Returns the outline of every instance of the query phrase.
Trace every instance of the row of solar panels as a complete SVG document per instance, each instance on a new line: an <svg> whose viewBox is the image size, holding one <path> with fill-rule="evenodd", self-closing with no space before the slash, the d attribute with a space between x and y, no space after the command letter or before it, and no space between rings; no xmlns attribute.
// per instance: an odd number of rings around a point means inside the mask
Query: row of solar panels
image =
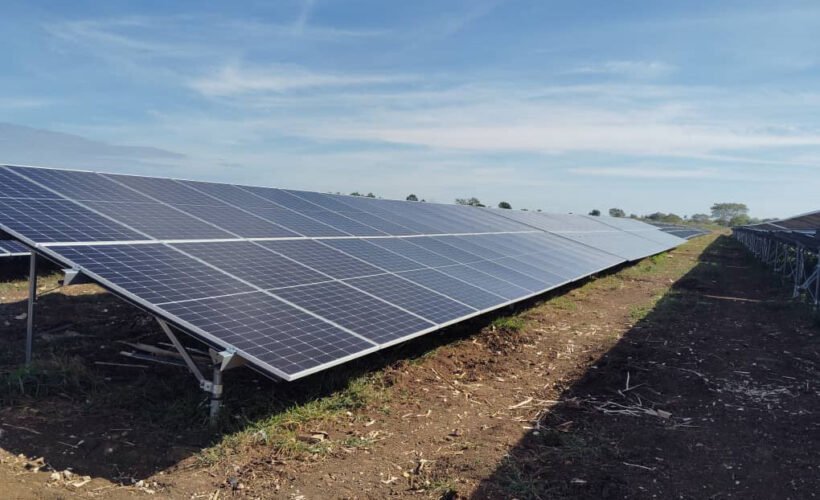
<svg viewBox="0 0 820 500"><path fill-rule="evenodd" d="M18 241L0 238L0 258L7 257L24 256L29 254L29 251L27 247Z"/></svg>
<svg viewBox="0 0 820 500"><path fill-rule="evenodd" d="M58 263L75 268L114 292L217 349L233 351L263 373L292 380L557 287L627 261L662 252L685 241L638 221L360 198L290 190L25 167L0 167L0 227Z"/></svg>
<svg viewBox="0 0 820 500"><path fill-rule="evenodd" d="M684 239L688 239L710 233L708 230L690 226L675 224L650 222L650 224L657 227L662 231Z"/></svg>
<svg viewBox="0 0 820 500"><path fill-rule="evenodd" d="M745 226L742 226L750 229L762 231L796 231L814 233L820 230L820 211L814 211L808 213L773 221Z"/></svg>

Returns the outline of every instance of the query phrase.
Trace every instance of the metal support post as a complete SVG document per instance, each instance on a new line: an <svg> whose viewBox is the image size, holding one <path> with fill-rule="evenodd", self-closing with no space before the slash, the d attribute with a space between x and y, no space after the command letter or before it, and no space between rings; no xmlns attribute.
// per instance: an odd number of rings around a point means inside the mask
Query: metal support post
<svg viewBox="0 0 820 500"><path fill-rule="evenodd" d="M223 376L220 362L213 365L213 381L211 393L210 409L209 422L211 427L215 427L218 421L222 403L223 383Z"/></svg>
<svg viewBox="0 0 820 500"><path fill-rule="evenodd" d="M818 262L817 267L814 274L815 278L815 284L814 282L815 287L814 300L814 309L817 309L818 305L820 302L820 262ZM820 256L820 252L818 255Z"/></svg>
<svg viewBox="0 0 820 500"><path fill-rule="evenodd" d="M32 357L34 330L34 319L37 285L37 254L31 251L30 256L29 291L27 319L27 332L26 343L25 364L27 368L30 365Z"/></svg>
<svg viewBox="0 0 820 500"><path fill-rule="evenodd" d="M166 322L157 318L159 324L181 356L189 369L197 379L202 390L209 393L210 397L209 423L211 427L215 427L218 421L222 404L223 388L223 371L235 367L244 365L244 361L232 352L218 352L211 349L210 354L213 365L213 380L206 380L199 368Z"/></svg>

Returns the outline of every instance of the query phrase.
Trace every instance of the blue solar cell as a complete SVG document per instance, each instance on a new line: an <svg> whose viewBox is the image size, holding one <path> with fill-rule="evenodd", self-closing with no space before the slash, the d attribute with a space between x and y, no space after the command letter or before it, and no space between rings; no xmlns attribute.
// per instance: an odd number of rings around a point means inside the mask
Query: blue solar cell
<svg viewBox="0 0 820 500"><path fill-rule="evenodd" d="M156 239L208 239L231 238L235 236L165 205L151 201L147 203L121 202L97 202L87 201L83 203L103 214L108 216L134 229L145 233Z"/></svg>
<svg viewBox="0 0 820 500"><path fill-rule="evenodd" d="M311 268L326 274L334 278L340 279L379 274L383 275L384 271L313 240L280 240L278 241L262 241L257 243L267 248L286 256Z"/></svg>
<svg viewBox="0 0 820 500"><path fill-rule="evenodd" d="M317 220L302 215L289 209L263 206L250 206L244 208L255 215L256 215L295 232L303 236L312 237L320 237L349 236L349 234L338 230Z"/></svg>
<svg viewBox="0 0 820 500"><path fill-rule="evenodd" d="M261 292L164 305L163 309L180 319L218 338L229 345L267 364L285 376L294 377L303 372L338 363L347 357L363 353L374 348L374 344L370 343Z"/></svg>
<svg viewBox="0 0 820 500"><path fill-rule="evenodd" d="M128 229L120 224L100 216L68 200L10 199L0 198L0 224L21 235L38 243L51 242L106 241L147 240L148 238Z"/></svg>
<svg viewBox="0 0 820 500"><path fill-rule="evenodd" d="M339 282L329 282L277 290L276 294L297 305L353 331L379 344L383 344L399 340L434 326L433 323L408 313Z"/></svg>
<svg viewBox="0 0 820 500"><path fill-rule="evenodd" d="M391 272L404 271L427 267L417 262L405 258L399 255L360 239L329 239L321 241L322 243L344 252L352 256L365 261L373 265Z"/></svg>
<svg viewBox="0 0 820 500"><path fill-rule="evenodd" d="M77 200L146 202L151 200L140 194L126 187L120 185L97 173L21 167L8 167L28 178L56 191L69 198Z"/></svg>
<svg viewBox="0 0 820 500"><path fill-rule="evenodd" d="M97 275L146 301L157 304L227 295L244 292L253 291L253 288L225 274L162 244L137 244L129 245L71 246L59 247L59 254L88 271Z"/></svg>
<svg viewBox="0 0 820 500"><path fill-rule="evenodd" d="M208 205L224 206L224 203L210 196L208 196L188 187L183 183L170 179L110 174L102 174L106 177L115 181L126 185L146 195L166 203L173 204Z"/></svg>
<svg viewBox="0 0 820 500"><path fill-rule="evenodd" d="M302 235L282 226L242 210L226 205L219 206L211 205L191 205L175 204L174 207L207 222L236 235L247 238L297 237Z"/></svg>
<svg viewBox="0 0 820 500"><path fill-rule="evenodd" d="M433 269L421 269L423 270L410 271L399 273L399 275L414 282L448 296L482 311L508 301L504 297L489 292L460 280L447 275Z"/></svg>
<svg viewBox="0 0 820 500"><path fill-rule="evenodd" d="M223 202L242 208L257 206L282 208L262 198L249 194L249 192L233 185L195 181L180 180L179 183L184 185L189 188L213 197Z"/></svg>
<svg viewBox="0 0 820 500"><path fill-rule="evenodd" d="M414 212L409 204L403 214L399 214L385 209L389 202L385 200L375 200L367 198L355 197L333 196L342 203L348 204L357 211L368 213L390 222L406 228L413 232L407 234L439 234L443 232L439 229L430 225L425 224L418 220L413 219Z"/></svg>
<svg viewBox="0 0 820 500"><path fill-rule="evenodd" d="M240 188L261 198L267 200L276 204L296 211L300 213L313 210L323 210L320 206L293 195L283 190L273 188L246 186L239 186Z"/></svg>
<svg viewBox="0 0 820 500"><path fill-rule="evenodd" d="M334 228L355 236L385 236L386 233L366 225L359 223L352 219L333 212L322 210L301 211L301 213L307 216L322 222Z"/></svg>
<svg viewBox="0 0 820 500"><path fill-rule="evenodd" d="M530 239L541 248L560 248L565 252L574 258L589 263L598 269L609 267L622 263L624 259L603 251L563 237L546 233L536 234L522 235L526 238Z"/></svg>
<svg viewBox="0 0 820 500"><path fill-rule="evenodd" d="M542 246L524 238L527 234L485 234L483 235L475 235L469 236L471 243L488 248L505 256L515 256L542 250Z"/></svg>
<svg viewBox="0 0 820 500"><path fill-rule="evenodd" d="M549 282L545 282L516 271L491 261L482 261L469 264L471 267L500 279L507 281L533 292L538 292L550 287Z"/></svg>
<svg viewBox="0 0 820 500"><path fill-rule="evenodd" d="M476 309L465 305L394 275L381 275L347 280L346 282L360 289L425 318L435 323L441 324L476 312Z"/></svg>
<svg viewBox="0 0 820 500"><path fill-rule="evenodd" d="M60 198L59 196L11 172L0 167L0 186L3 186L0 190L0 198L24 198L55 199Z"/></svg>
<svg viewBox="0 0 820 500"><path fill-rule="evenodd" d="M491 260L501 258L507 256L506 254L497 251L475 243L474 244L472 236L443 236L434 239L441 242L442 242L474 255L480 258ZM490 236L500 236L498 235L487 235Z"/></svg>
<svg viewBox="0 0 820 500"><path fill-rule="evenodd" d="M491 262L510 269L528 277L538 281L545 285L542 289L559 285L566 282L569 277L562 274L555 273L541 268L526 261L526 256L521 256L517 258L503 258Z"/></svg>
<svg viewBox="0 0 820 500"><path fill-rule="evenodd" d="M350 211L343 214L358 223L371 227L385 234L400 236L420 234L419 231L411 229L391 220L386 220L380 217L361 211Z"/></svg>
<svg viewBox="0 0 820 500"><path fill-rule="evenodd" d="M437 270L452 277L456 278L477 287L510 300L516 299L531 294L531 291L504 280L495 277L468 266L464 265L456 265L438 268Z"/></svg>
<svg viewBox="0 0 820 500"><path fill-rule="evenodd" d="M336 212L343 213L351 211L356 211L352 207L338 200L333 195L315 192L311 192L294 190L283 190L287 193L311 203L325 209ZM309 210L314 210L318 208L316 206L311 207L303 206L302 208Z"/></svg>
<svg viewBox="0 0 820 500"><path fill-rule="evenodd" d="M363 240L375 245L398 254L405 258L415 261L430 267L436 267L456 264L457 262L408 242L414 238L389 238L375 238Z"/></svg>
<svg viewBox="0 0 820 500"><path fill-rule="evenodd" d="M406 240L413 244L421 247L427 250L441 255L459 263L467 263L476 262L482 260L480 256L467 252L446 243L439 238L423 237L417 238L410 238Z"/></svg>
<svg viewBox="0 0 820 500"><path fill-rule="evenodd" d="M315 283L332 279L310 269L254 243L237 241L238 242L211 242L174 244L174 248L186 252L261 288L267 289Z"/></svg>
<svg viewBox="0 0 820 500"><path fill-rule="evenodd" d="M30 251L28 247L18 241L10 240L0 240L0 247L3 249L1 250L9 253L13 255L19 255L28 254Z"/></svg>
<svg viewBox="0 0 820 500"><path fill-rule="evenodd" d="M572 258L553 251L549 252L528 254L514 257L517 260L545 271L547 271L567 279L575 279L581 277L598 270L600 268L579 260L572 260Z"/></svg>

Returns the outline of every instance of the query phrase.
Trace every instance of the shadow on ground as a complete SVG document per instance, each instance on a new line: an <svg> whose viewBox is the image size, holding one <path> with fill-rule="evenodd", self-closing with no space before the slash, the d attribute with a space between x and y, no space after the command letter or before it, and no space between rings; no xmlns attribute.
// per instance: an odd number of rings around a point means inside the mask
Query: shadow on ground
<svg viewBox="0 0 820 500"><path fill-rule="evenodd" d="M785 296L791 290L750 258L732 238L723 235L707 248L694 269L674 284L669 292L613 348L594 363L579 380L563 391L558 403L544 410L534 428L509 453L493 474L480 484L473 499L499 498L811 498L820 490L820 471L817 467L820 447L818 386L820 382L820 336L808 306Z"/></svg>
<svg viewBox="0 0 820 500"><path fill-rule="evenodd" d="M485 315L292 383L276 383L249 370L241 369L225 372L225 416L218 431L212 433L207 426L207 399L192 376L184 369L150 365L122 357L118 353L127 347L121 341L155 344L167 341L151 316L90 285L74 286L51 292L57 278L44 272L36 312L35 362L29 370L22 369L25 336L26 282L17 282L7 292L17 298L0 304L0 364L0 448L17 456L40 457L52 468L129 484L172 466L260 419L273 417L289 409L346 389L352 381L404 360L421 357L439 347L475 334L495 318L514 311L507 308ZM535 303L584 284L583 280L516 305L515 309L525 309ZM6 269L13 278L25 277L28 260L17 263L22 269ZM354 394L340 402L355 410L359 403ZM135 366L112 366L106 363L130 364Z"/></svg>

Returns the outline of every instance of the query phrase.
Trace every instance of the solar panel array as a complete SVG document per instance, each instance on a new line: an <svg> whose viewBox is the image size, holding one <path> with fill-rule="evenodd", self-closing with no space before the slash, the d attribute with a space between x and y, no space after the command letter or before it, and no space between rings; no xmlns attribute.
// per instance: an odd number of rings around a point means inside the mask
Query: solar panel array
<svg viewBox="0 0 820 500"><path fill-rule="evenodd" d="M820 210L811 212L791 217L753 225L741 226L756 230L777 231L795 231L809 233L813 233L820 230Z"/></svg>
<svg viewBox="0 0 820 500"><path fill-rule="evenodd" d="M672 248L684 241L640 222L606 221L580 216L488 210L452 205L382 200L270 188L3 165L0 169L0 228L53 260L81 271L105 287L217 349L233 351L257 369L269 375L292 380L560 286L614 266Z"/></svg>
<svg viewBox="0 0 820 500"><path fill-rule="evenodd" d="M710 233L710 231L696 227L676 224L660 223L652 222L651 225L657 227L662 231L680 238L688 239Z"/></svg>
<svg viewBox="0 0 820 500"><path fill-rule="evenodd" d="M29 251L27 247L21 243L17 241L10 239L6 239L0 238L0 258L6 257L23 256L28 255Z"/></svg>

